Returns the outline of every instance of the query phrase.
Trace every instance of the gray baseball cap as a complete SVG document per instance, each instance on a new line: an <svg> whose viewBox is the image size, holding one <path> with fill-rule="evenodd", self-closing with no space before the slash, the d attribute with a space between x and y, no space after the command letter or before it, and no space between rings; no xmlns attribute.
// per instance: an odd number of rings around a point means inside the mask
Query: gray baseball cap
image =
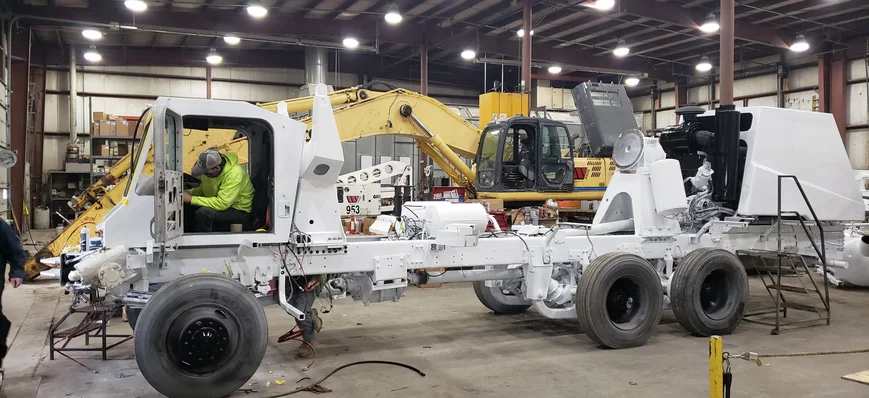
<svg viewBox="0 0 869 398"><path fill-rule="evenodd" d="M205 174L207 170L219 166L223 162L221 154L216 149L208 149L201 153L197 161L192 168L191 175L198 178Z"/></svg>

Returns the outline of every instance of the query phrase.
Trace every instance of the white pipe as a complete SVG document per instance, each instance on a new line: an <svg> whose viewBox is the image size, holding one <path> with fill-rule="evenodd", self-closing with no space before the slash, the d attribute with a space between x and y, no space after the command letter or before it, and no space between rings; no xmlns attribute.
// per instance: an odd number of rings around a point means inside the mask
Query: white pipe
<svg viewBox="0 0 869 398"><path fill-rule="evenodd" d="M564 308L551 308L546 305L543 300L535 300L531 303L536 311L545 317L551 319L576 319L576 315L575 306Z"/></svg>
<svg viewBox="0 0 869 398"><path fill-rule="evenodd" d="M301 321L305 320L305 313L301 311L295 307L289 304L286 297L286 281L287 277L288 277L284 271L281 271L278 282L278 293L279 305L289 314L298 320Z"/></svg>
<svg viewBox="0 0 869 398"><path fill-rule="evenodd" d="M465 282L495 280L508 280L522 277L523 273L521 268L515 268L513 269L477 270L465 270L447 271L441 275L433 276L428 276L427 283L444 283Z"/></svg>
<svg viewBox="0 0 869 398"><path fill-rule="evenodd" d="M494 232L502 232L500 226L494 216L490 215L488 216L489 222L491 222L492 223Z"/></svg>
<svg viewBox="0 0 869 398"><path fill-rule="evenodd" d="M849 263L845 261L837 260L828 260L827 263L827 267L829 268L848 269L849 267Z"/></svg>
<svg viewBox="0 0 869 398"><path fill-rule="evenodd" d="M564 223L558 223L561 225L586 228L583 230L580 229L574 230L565 229L568 235L588 235L592 236L597 235L602 235L617 232L625 231L634 229L634 222L633 219L623 220L604 223L594 224Z"/></svg>
<svg viewBox="0 0 869 398"><path fill-rule="evenodd" d="M77 125L77 80L76 49L75 44L70 44L69 96L69 117L70 139L68 146L74 146L77 140L77 133L76 129Z"/></svg>

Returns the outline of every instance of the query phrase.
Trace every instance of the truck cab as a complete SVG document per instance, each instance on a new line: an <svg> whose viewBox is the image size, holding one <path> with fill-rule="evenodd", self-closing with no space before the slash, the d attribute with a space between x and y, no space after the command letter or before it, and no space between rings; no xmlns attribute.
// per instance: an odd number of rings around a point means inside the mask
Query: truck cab
<svg viewBox="0 0 869 398"><path fill-rule="evenodd" d="M476 158L476 178L478 191L494 192L572 192L574 187L574 149L569 131L563 123L547 119L528 117L515 117L507 120L490 123L483 129Z"/></svg>

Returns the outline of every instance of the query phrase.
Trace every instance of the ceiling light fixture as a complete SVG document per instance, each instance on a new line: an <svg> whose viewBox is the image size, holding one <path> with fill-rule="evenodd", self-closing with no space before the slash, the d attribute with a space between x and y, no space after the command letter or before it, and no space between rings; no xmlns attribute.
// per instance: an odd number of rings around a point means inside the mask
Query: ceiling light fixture
<svg viewBox="0 0 869 398"><path fill-rule="evenodd" d="M711 70L712 69L712 65L709 60L707 56L703 55L699 63L695 66L695 69L701 72L707 72Z"/></svg>
<svg viewBox="0 0 869 398"><path fill-rule="evenodd" d="M599 0L595 1L594 7L600 10L609 10L613 8L615 4L615 0Z"/></svg>
<svg viewBox="0 0 869 398"><path fill-rule="evenodd" d="M553 65L548 68L548 72L551 74L558 74L562 72L562 67L561 67L557 65Z"/></svg>
<svg viewBox="0 0 869 398"><path fill-rule="evenodd" d="M84 57L87 61L92 62L98 62L102 60L102 59L101 55L97 52L95 45L90 45L90 46L86 52L84 53Z"/></svg>
<svg viewBox="0 0 869 398"><path fill-rule="evenodd" d="M261 18L265 17L268 13L268 9L263 6L262 4L256 1L253 1L247 4L246 10L249 15L255 18Z"/></svg>
<svg viewBox="0 0 869 398"><path fill-rule="evenodd" d="M215 48L211 48L206 58L207 62L212 65L216 65L221 63L223 59L221 55L218 54Z"/></svg>
<svg viewBox="0 0 869 398"><path fill-rule="evenodd" d="M699 28L702 32L707 33L712 33L717 32L720 28L719 23L714 13L710 13Z"/></svg>
<svg viewBox="0 0 869 398"><path fill-rule="evenodd" d="M86 29L82 30L82 32L83 37L90 40L97 40L102 39L103 35L99 30L93 29Z"/></svg>
<svg viewBox="0 0 869 398"><path fill-rule="evenodd" d="M139 12L144 11L149 7L147 5L144 1L140 0L127 0L123 3L127 8L135 12Z"/></svg>
<svg viewBox="0 0 869 398"><path fill-rule="evenodd" d="M360 44L358 40L352 37L348 37L348 38L343 39L343 45L347 48L353 49L357 48Z"/></svg>
<svg viewBox="0 0 869 398"><path fill-rule="evenodd" d="M466 60L473 60L476 56L476 55L475 51L468 49L465 50L461 52L461 57Z"/></svg>
<svg viewBox="0 0 869 398"><path fill-rule="evenodd" d="M798 34L794 42L790 45L790 50L796 52L803 52L809 50L810 46L806 40L803 34Z"/></svg>
<svg viewBox="0 0 869 398"><path fill-rule="evenodd" d="M634 87L638 85L640 81L640 79L634 76L629 76L624 80L624 84L628 87Z"/></svg>
<svg viewBox="0 0 869 398"><path fill-rule="evenodd" d="M223 38L225 42L226 43L230 45L236 45L240 43L241 39L238 37L234 35L227 35L223 37Z"/></svg>
<svg viewBox="0 0 869 398"><path fill-rule="evenodd" d="M385 15L384 17L386 22L390 24L395 25L401 22L403 18L399 11L397 5L393 4Z"/></svg>
<svg viewBox="0 0 869 398"><path fill-rule="evenodd" d="M613 54L617 57L624 57L628 55L630 51L630 49L626 44L626 43L623 39L619 38L617 44L616 48L613 50Z"/></svg>
<svg viewBox="0 0 869 398"><path fill-rule="evenodd" d="M524 37L524 33L525 33L524 29L519 29L517 32L518 37ZM531 34L533 37L534 33L534 31L532 28L531 30Z"/></svg>

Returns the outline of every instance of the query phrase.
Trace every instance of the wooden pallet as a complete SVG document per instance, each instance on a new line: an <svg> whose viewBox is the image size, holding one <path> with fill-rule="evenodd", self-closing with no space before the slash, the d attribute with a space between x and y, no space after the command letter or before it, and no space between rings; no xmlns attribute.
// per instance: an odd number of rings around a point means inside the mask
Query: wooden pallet
<svg viewBox="0 0 869 398"><path fill-rule="evenodd" d="M869 370L859 372L842 376L841 378L845 380L856 382L862 384L869 385Z"/></svg>

